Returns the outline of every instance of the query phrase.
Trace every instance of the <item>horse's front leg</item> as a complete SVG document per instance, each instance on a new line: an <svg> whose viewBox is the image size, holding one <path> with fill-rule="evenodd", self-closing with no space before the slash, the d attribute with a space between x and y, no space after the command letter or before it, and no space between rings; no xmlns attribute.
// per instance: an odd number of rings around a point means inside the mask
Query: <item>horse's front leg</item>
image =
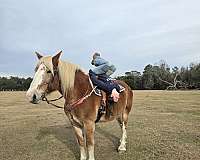
<svg viewBox="0 0 200 160"><path fill-rule="evenodd" d="M91 121L86 121L88 122L84 123L84 125L86 136L86 144L88 152L88 156L89 156L88 160L95 160L94 153L94 135L95 127L95 123Z"/></svg>
<svg viewBox="0 0 200 160"><path fill-rule="evenodd" d="M76 138L80 148L80 160L86 160L87 158L85 147L85 142L82 130L81 128L74 126L73 127L75 132Z"/></svg>

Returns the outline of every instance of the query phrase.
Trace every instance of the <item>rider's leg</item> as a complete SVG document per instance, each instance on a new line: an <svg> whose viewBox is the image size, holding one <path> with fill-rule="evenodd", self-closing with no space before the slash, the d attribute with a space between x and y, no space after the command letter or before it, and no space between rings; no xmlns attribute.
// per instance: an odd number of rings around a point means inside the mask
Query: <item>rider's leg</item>
<svg viewBox="0 0 200 160"><path fill-rule="evenodd" d="M113 87L114 86L109 85L98 79L97 78L96 74L92 71L90 69L89 74L91 79L94 85L99 86L97 87L103 90L107 93L112 93Z"/></svg>

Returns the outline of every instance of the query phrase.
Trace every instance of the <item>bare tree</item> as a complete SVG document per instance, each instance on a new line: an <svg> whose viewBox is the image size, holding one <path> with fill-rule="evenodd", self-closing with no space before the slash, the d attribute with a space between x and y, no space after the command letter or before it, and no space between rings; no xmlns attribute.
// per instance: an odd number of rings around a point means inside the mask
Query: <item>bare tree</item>
<svg viewBox="0 0 200 160"><path fill-rule="evenodd" d="M177 90L178 84L180 88L185 88L186 89L187 88L187 84L181 81L177 80L177 78L179 74L180 73L176 73L174 78L173 81L174 82L169 82L165 80L164 80L159 77L159 80L169 85L166 89L169 90L167 89L172 89Z"/></svg>

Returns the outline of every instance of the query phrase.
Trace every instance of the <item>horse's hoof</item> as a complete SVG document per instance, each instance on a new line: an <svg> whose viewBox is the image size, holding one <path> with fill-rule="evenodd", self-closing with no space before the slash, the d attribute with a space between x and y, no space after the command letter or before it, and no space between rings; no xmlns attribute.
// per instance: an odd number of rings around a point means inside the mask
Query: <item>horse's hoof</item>
<svg viewBox="0 0 200 160"><path fill-rule="evenodd" d="M123 153L126 152L126 148L123 146L119 146L118 151L119 153Z"/></svg>
<svg viewBox="0 0 200 160"><path fill-rule="evenodd" d="M87 157L81 157L80 160L87 160Z"/></svg>
<svg viewBox="0 0 200 160"><path fill-rule="evenodd" d="M125 150L118 150L118 153L121 154L125 153L127 151Z"/></svg>

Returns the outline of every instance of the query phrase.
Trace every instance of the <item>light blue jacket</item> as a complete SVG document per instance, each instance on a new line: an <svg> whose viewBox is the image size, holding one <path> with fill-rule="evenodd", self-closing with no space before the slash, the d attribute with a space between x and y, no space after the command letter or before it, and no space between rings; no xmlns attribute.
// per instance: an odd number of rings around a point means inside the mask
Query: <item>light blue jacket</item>
<svg viewBox="0 0 200 160"><path fill-rule="evenodd" d="M96 67L102 65L106 64L109 65L109 62L105 60L99 56L97 56L93 61L93 63Z"/></svg>
<svg viewBox="0 0 200 160"><path fill-rule="evenodd" d="M97 67L91 71L95 72L94 73L98 75L99 74L105 74L109 76L115 72L116 70L115 66L111 64L107 61L99 56L97 56L93 61L93 65Z"/></svg>

